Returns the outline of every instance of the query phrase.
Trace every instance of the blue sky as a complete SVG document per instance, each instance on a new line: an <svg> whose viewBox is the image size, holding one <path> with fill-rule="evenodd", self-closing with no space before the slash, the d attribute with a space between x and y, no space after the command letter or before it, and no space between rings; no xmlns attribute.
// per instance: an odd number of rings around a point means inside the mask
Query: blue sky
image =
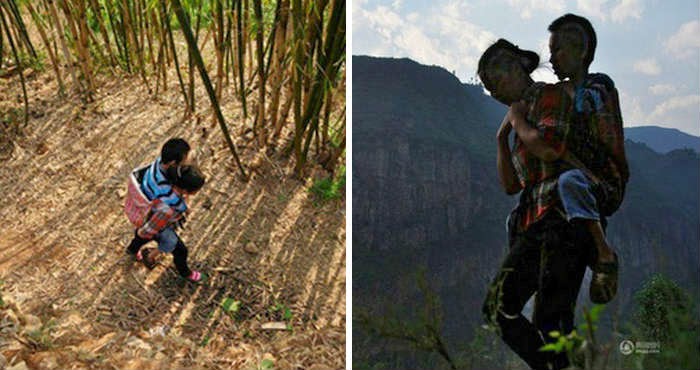
<svg viewBox="0 0 700 370"><path fill-rule="evenodd" d="M467 82L475 78L476 65L481 52L499 38L505 38L524 48L538 52L543 63L549 59L547 26L560 15L569 12L587 17L592 22L598 37L598 47L590 72L605 72L613 78L620 92L621 104L625 126L655 125L679 129L700 137L700 2L696 0L686 1L638 0L483 0L466 1L446 0L353 0L352 5L352 54L392 57L408 57L424 64L441 66L455 73L461 81ZM534 73L535 80L554 81L555 77L546 64Z"/></svg>

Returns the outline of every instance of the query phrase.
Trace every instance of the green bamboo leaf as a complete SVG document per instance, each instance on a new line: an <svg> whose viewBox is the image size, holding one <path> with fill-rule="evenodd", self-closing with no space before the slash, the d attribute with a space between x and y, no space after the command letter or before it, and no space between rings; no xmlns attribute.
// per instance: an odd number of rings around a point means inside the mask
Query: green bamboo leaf
<svg viewBox="0 0 700 370"><path fill-rule="evenodd" d="M265 370L272 369L273 369L274 365L274 362L270 359L263 359L261 363L261 369Z"/></svg>
<svg viewBox="0 0 700 370"><path fill-rule="evenodd" d="M542 352L549 351L558 352L558 348L556 344L552 343L550 343L543 346L538 350Z"/></svg>
<svg viewBox="0 0 700 370"><path fill-rule="evenodd" d="M237 301L231 298L226 298L221 302L222 309L226 312L230 314L234 314L237 313L240 307L240 301Z"/></svg>

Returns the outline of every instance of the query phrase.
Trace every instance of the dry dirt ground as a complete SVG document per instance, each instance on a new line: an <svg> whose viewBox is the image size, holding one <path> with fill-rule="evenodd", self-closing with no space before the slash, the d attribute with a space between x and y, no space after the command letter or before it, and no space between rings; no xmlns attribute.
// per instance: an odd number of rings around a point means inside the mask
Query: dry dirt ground
<svg viewBox="0 0 700 370"><path fill-rule="evenodd" d="M255 369L337 369L345 367L345 199L321 202L308 192L312 179L327 174L312 168L309 180L297 180L292 174L293 160L275 153L259 154L251 141L240 135L242 120L235 101L224 103L224 112L245 164L257 163L250 182L241 181L218 127L212 124L209 103L200 90L199 114L183 120L183 105L176 85L154 97L136 77L102 75L95 102L83 106L77 97L59 98L50 67L29 77L30 121L20 134L5 133L5 159L0 162L0 274L3 303L0 316L0 368L26 369ZM153 160L166 140L176 136L185 137L193 147L193 155L208 177L207 185L189 201L192 212L181 236L190 250L189 264L210 274L208 284L197 286L178 279L168 255L153 272L128 258L123 251L134 232L122 211L127 174L135 167ZM0 79L0 112L22 107L19 79ZM227 297L240 302L240 308L234 316L221 309ZM284 322L288 330L262 330L261 325L268 322Z"/></svg>

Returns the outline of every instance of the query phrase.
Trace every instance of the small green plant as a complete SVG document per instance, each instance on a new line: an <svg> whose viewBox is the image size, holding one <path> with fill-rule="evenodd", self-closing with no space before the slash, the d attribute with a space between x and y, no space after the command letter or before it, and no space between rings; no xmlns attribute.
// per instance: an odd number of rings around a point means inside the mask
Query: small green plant
<svg viewBox="0 0 700 370"><path fill-rule="evenodd" d="M237 319L237 315L240 309L241 305L240 301L235 300L232 298L226 298L222 301L221 306L223 311L227 314L233 319Z"/></svg>
<svg viewBox="0 0 700 370"><path fill-rule="evenodd" d="M569 333L562 333L558 331L552 331L548 333L550 338L556 339L556 341L544 345L539 350L544 352L549 351L557 353L565 353L570 362L583 367L587 370L593 368L604 368L607 361L607 357L599 359L595 336L600 315L605 305L595 305L589 310L584 309L584 314L585 322L578 325L578 327ZM582 335L578 333L586 333Z"/></svg>
<svg viewBox="0 0 700 370"><path fill-rule="evenodd" d="M334 199L339 199L344 195L345 181L345 166L341 166L339 175L335 177L328 177L314 181L310 189L310 192L318 196L321 200L326 201Z"/></svg>
<svg viewBox="0 0 700 370"><path fill-rule="evenodd" d="M27 336L30 341L40 350L47 350L53 348L54 345L53 340L51 333L56 325L56 321L52 319L42 325L41 328L27 332Z"/></svg>
<svg viewBox="0 0 700 370"><path fill-rule="evenodd" d="M20 62L24 68L30 68L38 72L41 72L45 70L45 66L46 54L43 50L37 50L37 54L36 58L32 56L25 52L20 52L18 56L20 60Z"/></svg>
<svg viewBox="0 0 700 370"><path fill-rule="evenodd" d="M267 370L272 369L274 368L274 364L273 360L269 359L263 359L260 364L259 369L262 370Z"/></svg>
<svg viewBox="0 0 700 370"><path fill-rule="evenodd" d="M288 195L284 193L281 193L277 195L277 200L280 202L285 202L289 200L289 196Z"/></svg>
<svg viewBox="0 0 700 370"><path fill-rule="evenodd" d="M206 335L202 340L199 345L201 346L199 347L204 347L210 343L211 337L208 335Z"/></svg>
<svg viewBox="0 0 700 370"><path fill-rule="evenodd" d="M287 322L287 329L291 330L292 328L291 322L293 318L293 315L291 309L285 305L281 303L277 302L277 303L269 309L273 313L281 313L281 319Z"/></svg>

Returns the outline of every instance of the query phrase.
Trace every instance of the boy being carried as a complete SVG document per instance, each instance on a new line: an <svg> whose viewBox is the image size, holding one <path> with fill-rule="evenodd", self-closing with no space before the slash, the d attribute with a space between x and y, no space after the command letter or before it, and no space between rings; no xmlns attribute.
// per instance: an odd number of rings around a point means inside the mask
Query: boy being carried
<svg viewBox="0 0 700 370"><path fill-rule="evenodd" d="M174 263L180 276L192 282L200 282L204 276L198 271L192 270L188 267L187 260L188 250L177 234L176 229L180 224L187 209L185 196L194 194L202 188L205 182L205 177L195 165L182 165L173 168L167 172L173 172L172 195L176 200L177 207L171 205L158 198L152 200L150 212L142 226L138 228L133 239L127 249L127 253L135 256L137 260L142 261L147 267L152 269L157 264L156 259L161 252L173 254ZM140 248L151 240L158 241L158 249L142 249Z"/></svg>

